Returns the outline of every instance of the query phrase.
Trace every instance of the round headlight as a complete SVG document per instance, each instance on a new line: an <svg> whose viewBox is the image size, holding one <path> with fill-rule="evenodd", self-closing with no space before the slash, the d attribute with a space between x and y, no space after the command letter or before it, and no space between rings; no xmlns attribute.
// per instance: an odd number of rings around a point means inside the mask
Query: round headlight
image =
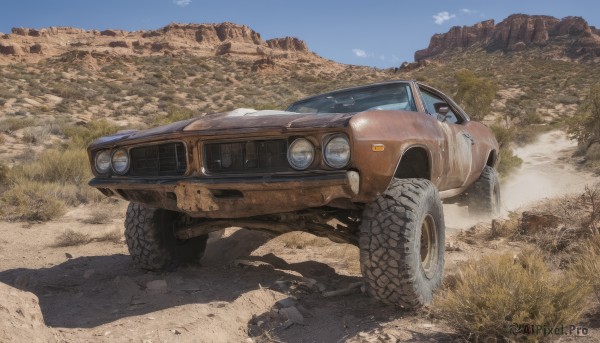
<svg viewBox="0 0 600 343"><path fill-rule="evenodd" d="M350 145L347 137L340 135L333 138L329 140L325 147L324 154L325 161L328 166L338 169L346 166L350 159Z"/></svg>
<svg viewBox="0 0 600 343"><path fill-rule="evenodd" d="M100 150L102 151L97 152L95 156L95 168L98 173L103 174L107 173L109 171L110 167L111 158L109 150Z"/></svg>
<svg viewBox="0 0 600 343"><path fill-rule="evenodd" d="M114 171L118 174L124 174L127 172L129 165L129 158L127 152L123 149L119 149L112 153L112 167Z"/></svg>
<svg viewBox="0 0 600 343"><path fill-rule="evenodd" d="M289 147L287 157L290 164L294 169L303 170L309 167L312 163L314 159L315 151L313 144L305 138L300 138L293 141Z"/></svg>

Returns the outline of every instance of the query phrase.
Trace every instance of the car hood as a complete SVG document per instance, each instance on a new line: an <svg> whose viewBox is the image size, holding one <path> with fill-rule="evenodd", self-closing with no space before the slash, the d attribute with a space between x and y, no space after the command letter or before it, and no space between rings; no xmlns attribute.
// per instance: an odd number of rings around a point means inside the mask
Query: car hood
<svg viewBox="0 0 600 343"><path fill-rule="evenodd" d="M340 128L347 127L350 119L355 113L331 113L309 114L270 110L258 111L250 109L238 109L229 112L210 114L187 120L176 122L150 129L137 131L129 130L120 132L110 136L103 137L93 142L92 145L102 145L124 140L141 140L176 133L194 133L212 135L234 132L236 133L263 130L279 130L283 132L290 130L310 128Z"/></svg>

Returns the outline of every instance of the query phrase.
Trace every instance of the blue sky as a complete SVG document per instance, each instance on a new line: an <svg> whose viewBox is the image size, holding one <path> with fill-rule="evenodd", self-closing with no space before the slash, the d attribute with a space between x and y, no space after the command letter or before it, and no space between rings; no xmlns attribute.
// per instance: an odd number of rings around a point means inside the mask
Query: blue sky
<svg viewBox="0 0 600 343"><path fill-rule="evenodd" d="M454 25L470 25L486 19L494 19L498 22L513 13L537 14L551 15L560 18L567 16L582 16L593 26L600 27L600 0L506 0L502 1L444 0L393 1L389 0L311 0L295 1L273 0L144 0L2 0L0 16L0 32L9 33L12 27L26 27L71 26L88 29L104 29L108 28L132 30L161 28L171 22L190 23L212 23L228 21L247 25L261 34L264 39L286 36L295 36L306 41L310 49L324 57L345 63L383 67L397 66L404 61L412 61L414 51L427 47L431 34L445 32Z"/></svg>

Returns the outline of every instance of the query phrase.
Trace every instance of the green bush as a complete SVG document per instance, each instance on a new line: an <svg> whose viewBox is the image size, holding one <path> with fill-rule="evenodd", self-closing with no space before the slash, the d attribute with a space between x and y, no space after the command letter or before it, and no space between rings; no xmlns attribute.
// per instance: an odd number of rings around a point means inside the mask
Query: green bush
<svg viewBox="0 0 600 343"><path fill-rule="evenodd" d="M120 130L121 128L110 122L104 119L92 121L84 125L80 125L69 123L62 124L61 130L70 141L70 145L78 147L85 147L91 143L94 140L100 137L113 134Z"/></svg>
<svg viewBox="0 0 600 343"><path fill-rule="evenodd" d="M509 331L512 324L533 324L551 328L555 328L572 323L577 323L585 309L582 305L590 294L589 287L582 286L578 279L567 273L556 275L552 274L538 252L527 252L515 259L512 254L505 254L485 257L478 261L472 262L461 269L453 286L448 286L435 296L434 311L460 334L473 341L485 341L489 339L508 340L518 339ZM540 336L521 337L527 339L544 338Z"/></svg>
<svg viewBox="0 0 600 343"><path fill-rule="evenodd" d="M488 79L479 77L473 72L469 70L461 70L454 75L457 82L457 91L455 95L455 100L462 105L463 109L472 117L477 120L483 119L491 110L491 105L495 96L496 88Z"/></svg>
<svg viewBox="0 0 600 343"><path fill-rule="evenodd" d="M567 120L567 131L571 136L573 138L577 140L579 144L586 147L595 142L600 142L600 83L597 83L590 91L589 95L579 107L575 116Z"/></svg>
<svg viewBox="0 0 600 343"><path fill-rule="evenodd" d="M154 125L162 125L193 118L196 114L195 112L189 109L184 107L170 106L167 110L167 116L165 117L156 118L154 121Z"/></svg>

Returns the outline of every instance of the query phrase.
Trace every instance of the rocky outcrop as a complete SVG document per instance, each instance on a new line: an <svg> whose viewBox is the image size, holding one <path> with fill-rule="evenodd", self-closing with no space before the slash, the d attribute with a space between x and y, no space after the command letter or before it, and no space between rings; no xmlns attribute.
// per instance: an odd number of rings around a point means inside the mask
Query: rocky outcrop
<svg viewBox="0 0 600 343"><path fill-rule="evenodd" d="M297 38L293 37L286 37L282 38L278 38L267 40L266 42L268 46L273 49L278 49L288 51L295 51L308 52L309 50L305 42Z"/></svg>
<svg viewBox="0 0 600 343"><path fill-rule="evenodd" d="M128 42L124 41L112 41L109 43L109 47L115 48L120 47L125 48L129 48L129 46Z"/></svg>
<svg viewBox="0 0 600 343"><path fill-rule="evenodd" d="M131 32L113 29L87 31L69 27L52 27L39 29L21 28L13 28L10 34L3 35L0 44L0 63L9 63L14 60L27 61L37 61L50 57L61 56L75 50L81 52L86 51L90 53L108 53L114 55L175 55L188 54L198 56L214 56L225 55L254 60L270 56L274 58L289 58L310 53L305 42L293 37L277 38L264 41L259 33L244 25L240 25L229 22L214 24L182 24L174 23L157 30L139 31Z"/></svg>
<svg viewBox="0 0 600 343"><path fill-rule="evenodd" d="M542 47L550 45L557 46L561 55L573 58L590 57L600 56L600 31L590 26L582 17L567 17L560 20L550 16L516 14L510 16L501 22L497 24L492 20L483 21L472 26L454 26L447 33L434 35L431 39L427 49L420 50L415 53L415 60L418 61L436 56L450 50L458 48L480 47L489 52L502 51L506 52L523 50L533 47Z"/></svg>

